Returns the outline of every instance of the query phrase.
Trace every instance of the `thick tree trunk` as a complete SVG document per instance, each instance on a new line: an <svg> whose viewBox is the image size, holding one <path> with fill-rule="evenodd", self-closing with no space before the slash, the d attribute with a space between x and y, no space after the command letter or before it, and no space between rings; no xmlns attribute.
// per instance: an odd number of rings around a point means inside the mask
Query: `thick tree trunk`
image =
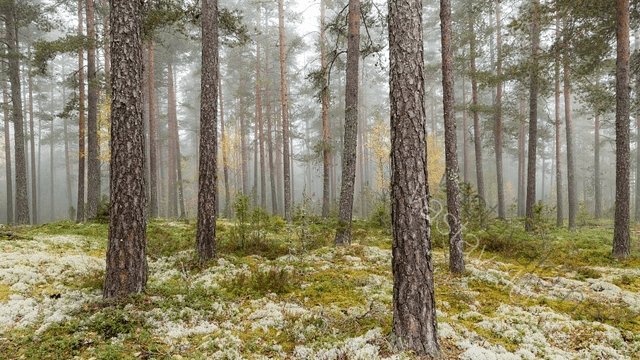
<svg viewBox="0 0 640 360"><path fill-rule="evenodd" d="M330 207L330 143L329 130L328 107L329 103L328 70L326 44L325 9L326 7L325 0L321 0L320 5L321 9L320 22L320 39L321 61L321 68L323 80L321 92L322 118L322 140L323 162L323 196L322 217L326 219L329 215Z"/></svg>
<svg viewBox="0 0 640 360"><path fill-rule="evenodd" d="M500 219L505 220L506 218L506 214L504 194L503 165L502 151L503 145L502 120L502 50L501 46L502 40L501 31L500 6L500 2L496 0L496 32L497 68L497 73L498 81L496 87L496 106L494 135L495 140L496 169L498 204L498 215Z"/></svg>
<svg viewBox="0 0 640 360"><path fill-rule="evenodd" d="M349 0L347 60L345 97L345 115L342 170L342 180L340 196L339 219L335 240L336 245L350 245L352 215L356 167L357 132L358 120L358 80L360 28L360 0Z"/></svg>
<svg viewBox="0 0 640 360"><path fill-rule="evenodd" d="M284 17L283 0L278 0L279 28L280 73L281 77L281 93L282 119L282 136L283 155L284 199L284 215L287 222L291 222L292 200L291 177L291 167L289 143L289 131L288 108L288 92L286 66L286 56L284 30Z"/></svg>
<svg viewBox="0 0 640 360"><path fill-rule="evenodd" d="M148 98L149 134L149 183L150 192L149 209L149 217L154 218L159 216L158 197L158 161L157 157L158 153L157 122L155 107L155 52L153 39L149 39L147 47L148 61L148 67L147 72L148 78L147 85L148 89L147 93L149 94Z"/></svg>
<svg viewBox="0 0 640 360"><path fill-rule="evenodd" d="M566 54L563 60L563 86L565 113L566 131L565 129L567 141L566 145L567 153L567 172L568 194L568 226L569 230L574 231L576 230L576 214L578 209L576 189L575 170L575 165L573 123L571 113L570 72L567 56Z"/></svg>
<svg viewBox="0 0 640 360"><path fill-rule="evenodd" d="M11 109L14 126L15 165L16 177L15 181L16 187L16 222L18 225L25 224L29 224L30 218L28 199L27 180L27 168L25 150L25 137L20 84L19 44L17 36L17 29L15 21L15 4L14 0L8 0L1 4L4 17L7 34L6 40L7 44L8 66L8 72L11 91L12 104Z"/></svg>
<svg viewBox="0 0 640 360"><path fill-rule="evenodd" d="M465 271L464 256L464 247L460 217L459 185L456 120L455 115L455 95L453 62L451 0L441 0L440 5L442 60L443 111L444 115L445 150L447 197L447 219L449 226L449 247L450 253L449 268L452 273L461 273Z"/></svg>
<svg viewBox="0 0 640 360"><path fill-rule="evenodd" d="M79 93L78 97L79 105L79 122L78 169L78 190L76 214L76 221L80 222L84 221L85 207L85 145L85 119L84 68L84 59L83 50L79 50L78 55L78 68ZM84 0L78 0L78 35L83 36L83 17L82 8Z"/></svg>
<svg viewBox="0 0 640 360"><path fill-rule="evenodd" d="M130 294L142 292L146 284L148 267L146 257L145 242L147 218L146 211L147 202L145 181L143 175L145 159L145 139L143 119L143 77L142 0L111 0L111 15L110 19L111 37L111 53L113 62L119 65L112 69L111 81L112 91L111 116L112 129L111 133L110 192L111 202L108 247L106 257L106 267L103 294L104 298L124 297Z"/></svg>
<svg viewBox="0 0 640 360"><path fill-rule="evenodd" d="M6 206L7 212L7 224L12 225L14 222L14 206L13 183L10 138L10 122L9 117L10 115L8 106L3 106L4 130L4 140L5 160L6 190L7 202ZM3 68L2 85L1 83L2 89L3 103L8 105L8 97L6 82L6 68L3 63L2 70Z"/></svg>
<svg viewBox="0 0 640 360"><path fill-rule="evenodd" d="M88 91L87 128L88 142L87 163L88 167L87 172L88 181L87 196L87 217L91 220L95 218L98 208L98 204L100 200L101 174L100 169L100 155L98 139L97 110L99 94L99 85L97 80L95 43L96 39L94 13L94 0L87 0L86 17L87 15L87 35L91 42L91 46L87 51L87 69Z"/></svg>
<svg viewBox="0 0 640 360"><path fill-rule="evenodd" d="M30 160L31 174L31 198L32 224L37 225L38 223L38 209L37 205L38 193L38 178L39 172L36 172L35 147L34 117L33 102L33 79L31 75L31 65L29 65L28 76L28 91L29 113L29 128L30 154L31 162Z"/></svg>
<svg viewBox="0 0 640 360"><path fill-rule="evenodd" d="M556 54L554 70L554 91L555 139L556 184L556 211L557 215L556 220L556 227L563 227L563 209L562 172L561 151L562 147L561 140L560 98L560 54L558 50ZM560 34L560 21L558 16L556 14L556 41L559 42Z"/></svg>
<svg viewBox="0 0 640 360"><path fill-rule="evenodd" d="M217 183L217 132L218 50L218 7L217 0L203 0L202 5L202 64L200 130L200 152L199 175L198 208L198 223L196 245L199 259L202 262L216 257L216 223Z"/></svg>
<svg viewBox="0 0 640 360"><path fill-rule="evenodd" d="M529 121L528 159L527 178L526 209L526 216L528 219L525 223L525 229L530 232L533 227L534 211L534 207L536 200L536 169L537 143L538 139L537 134L537 110L538 84L538 71L539 23L538 12L539 0L534 1L535 7L531 26L532 48L532 59L533 63L530 78Z"/></svg>
<svg viewBox="0 0 640 360"><path fill-rule="evenodd" d="M616 79L616 181L614 234L612 251L613 255L619 258L626 258L630 256L629 213L630 189L629 179L630 175L630 135L629 94L630 90L629 67L630 50L629 37L629 0L617 0L616 10L617 18L616 36L617 40Z"/></svg>
<svg viewBox="0 0 640 360"><path fill-rule="evenodd" d="M484 191L484 182L482 160L482 140L479 117L478 108L479 103L478 98L478 92L476 68L476 55L474 25L474 21L472 18L469 23L469 30L472 35L472 39L470 41L470 64L471 72L472 94L472 105L474 134L474 139L477 191L479 196L483 201L485 200Z"/></svg>
<svg viewBox="0 0 640 360"><path fill-rule="evenodd" d="M401 2L389 2L390 103L391 111L391 187L393 238L392 265L394 281L393 300L393 319L392 328L395 345L401 350L413 350L417 356L440 357L441 351L438 343L431 247L427 161L426 127L422 18L422 1L408 0Z"/></svg>

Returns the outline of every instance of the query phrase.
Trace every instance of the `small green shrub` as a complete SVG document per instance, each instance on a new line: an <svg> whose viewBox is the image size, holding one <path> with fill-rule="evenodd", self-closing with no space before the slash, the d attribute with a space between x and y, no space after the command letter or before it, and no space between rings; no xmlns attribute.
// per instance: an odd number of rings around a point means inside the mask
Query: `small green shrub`
<svg viewBox="0 0 640 360"><path fill-rule="evenodd" d="M244 296L248 295L263 296L269 293L283 294L290 293L298 287L299 279L297 275L284 269L272 268L268 270L258 270L248 275L243 273L240 274L231 280L221 282L221 286L228 292L235 296Z"/></svg>

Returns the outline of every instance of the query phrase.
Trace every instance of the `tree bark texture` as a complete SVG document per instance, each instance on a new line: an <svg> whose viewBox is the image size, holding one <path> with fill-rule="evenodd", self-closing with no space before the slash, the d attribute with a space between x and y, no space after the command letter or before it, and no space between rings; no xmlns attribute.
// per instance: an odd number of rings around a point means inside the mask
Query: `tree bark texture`
<svg viewBox="0 0 640 360"><path fill-rule="evenodd" d="M85 209L85 165L86 161L85 142L85 112L84 59L83 50L81 49L78 53L78 79L79 85L78 89L79 115L78 168L78 190L76 214L76 222L80 222L84 221ZM78 0L78 35L83 36L83 4L84 0Z"/></svg>
<svg viewBox="0 0 640 360"><path fill-rule="evenodd" d="M449 247L450 253L449 268L452 273L461 273L465 270L464 259L464 247L460 217L459 183L458 170L457 135L455 113L455 95L453 61L452 32L451 5L450 0L441 0L440 5L442 60L443 111L444 115L445 148L447 199L447 219L449 226Z"/></svg>
<svg viewBox="0 0 640 360"><path fill-rule="evenodd" d="M292 201L291 178L291 165L289 143L289 131L288 108L288 88L287 83L286 60L284 29L284 17L283 0L278 0L279 30L279 45L281 85L282 128L283 164L284 198L284 214L287 222L291 222Z"/></svg>
<svg viewBox="0 0 640 360"><path fill-rule="evenodd" d="M335 240L335 245L350 245L352 215L353 211L354 187L355 183L358 115L358 95L360 19L360 0L350 0L349 2L346 79L345 100L345 115L342 170L342 180L340 196L339 217Z"/></svg>
<svg viewBox="0 0 640 360"><path fill-rule="evenodd" d="M202 66L200 124L200 151L198 205L198 225L196 239L197 250L200 261L205 261L216 257L216 228L217 178L217 132L218 64L218 5L217 0L204 0L202 4Z"/></svg>
<svg viewBox="0 0 640 360"><path fill-rule="evenodd" d="M110 195L111 200L108 248L106 258L106 268L103 294L105 298L122 297L143 291L147 280L147 265L145 243L147 216L147 201L144 174L145 150L145 139L143 117L143 61L142 12L144 0L111 0L110 32L110 46L112 61L119 66L113 67L111 77L112 96L111 111L112 130L111 134Z"/></svg>
<svg viewBox="0 0 640 360"><path fill-rule="evenodd" d="M528 161L527 174L526 213L527 220L525 223L525 229L530 232L533 229L534 207L536 200L536 167L537 143L538 139L537 134L537 118L538 78L538 62L539 40L539 23L538 12L539 0L534 0L534 12L531 27L532 49L532 68L530 76L529 119Z"/></svg>
<svg viewBox="0 0 640 360"><path fill-rule="evenodd" d="M439 357L441 353L438 341L431 249L427 160L426 128L422 16L422 1L408 0L400 2L389 1L390 102L391 110L391 186L393 235L392 264L394 281L393 302L394 306L392 329L396 346L401 350L413 350L418 356Z"/></svg>
<svg viewBox="0 0 640 360"><path fill-rule="evenodd" d="M619 258L626 258L630 256L629 214L630 190L630 119L629 108L630 88L629 61L630 57L629 22L629 0L617 0L616 7L617 24L616 29L617 48L616 67L616 121L615 125L616 133L616 183L615 206L614 234L612 251L613 255Z"/></svg>
<svg viewBox="0 0 640 360"><path fill-rule="evenodd" d="M147 71L148 79L147 84L148 92L149 136L149 183L150 191L149 214L150 218L157 218L159 214L158 205L158 161L157 157L158 151L157 126L157 121L155 109L155 58L155 52L153 39L149 39L147 47L148 61L148 67Z"/></svg>
<svg viewBox="0 0 640 360"><path fill-rule="evenodd" d="M99 87L96 68L96 37L94 13L94 0L87 0L86 14L87 28L87 35L91 42L91 46L87 51L87 78L88 82L87 113L87 175L88 179L87 190L87 216L90 220L95 218L98 210L98 205L100 200L101 184L100 155L98 137L97 111L99 94Z"/></svg>
<svg viewBox="0 0 640 360"><path fill-rule="evenodd" d="M28 199L27 178L27 166L25 150L25 143L24 120L22 109L22 102L20 82L19 45L15 20L15 0L9 0L2 4L7 35L6 40L7 44L8 66L8 72L11 91L11 115L13 119L14 130L15 164L16 177L15 181L16 187L16 224L21 225L30 223L30 215Z"/></svg>
<svg viewBox="0 0 640 360"><path fill-rule="evenodd" d="M484 191L484 182L482 160L482 140L479 117L478 106L479 105L476 66L476 51L474 27L474 19L470 19L469 26L469 30L472 35L472 39L470 41L470 64L471 72L472 94L472 105L474 133L474 140L477 187L478 196L484 201L485 200Z"/></svg>

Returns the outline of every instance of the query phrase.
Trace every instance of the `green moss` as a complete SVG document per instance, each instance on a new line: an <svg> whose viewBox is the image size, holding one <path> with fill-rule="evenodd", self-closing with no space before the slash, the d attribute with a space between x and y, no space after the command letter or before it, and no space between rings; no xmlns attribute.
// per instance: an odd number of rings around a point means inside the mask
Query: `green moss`
<svg viewBox="0 0 640 360"><path fill-rule="evenodd" d="M9 299L9 295L11 295L10 286L5 284L0 283L0 302L3 301L5 301Z"/></svg>

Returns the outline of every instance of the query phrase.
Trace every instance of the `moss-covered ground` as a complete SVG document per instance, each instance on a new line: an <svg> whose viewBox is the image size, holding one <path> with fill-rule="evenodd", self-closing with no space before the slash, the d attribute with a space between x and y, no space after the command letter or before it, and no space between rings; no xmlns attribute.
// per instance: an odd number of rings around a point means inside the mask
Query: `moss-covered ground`
<svg viewBox="0 0 640 360"><path fill-rule="evenodd" d="M107 224L60 222L39 226L2 229L12 236L0 239L0 359L336 359L417 358L409 353L398 353L389 342L392 325L393 301L391 263L392 232L363 221L354 222L352 246L341 248L332 247L335 222L304 218L288 225L280 218L261 215L243 223L233 220L218 220L218 258L205 264L197 263L194 249L195 221L151 220L146 231L149 279L145 292L120 301L103 300L101 296L108 231ZM632 256L622 261L611 256L612 226L611 221L587 221L574 233L540 221L533 233L526 233L519 221L492 221L465 231L467 271L460 275L449 274L446 239L434 226L433 237L436 298L441 344L446 358L547 359L640 359L640 227L632 228Z"/></svg>

